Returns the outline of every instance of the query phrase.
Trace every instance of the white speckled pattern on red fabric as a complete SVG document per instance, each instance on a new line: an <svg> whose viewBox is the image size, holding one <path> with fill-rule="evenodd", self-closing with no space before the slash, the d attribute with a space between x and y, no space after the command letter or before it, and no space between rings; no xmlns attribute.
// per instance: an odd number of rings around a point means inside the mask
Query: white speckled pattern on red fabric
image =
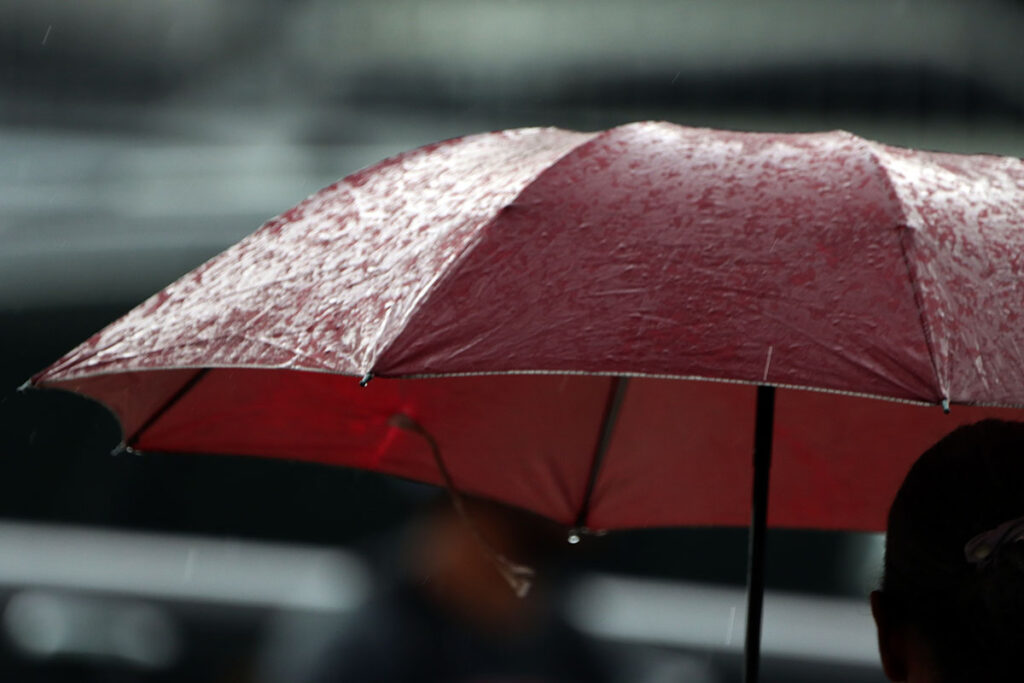
<svg viewBox="0 0 1024 683"><path fill-rule="evenodd" d="M918 152L873 143L847 133L751 134L646 122L594 134L534 128L472 136L427 146L361 171L314 195L138 307L34 378L37 385L81 391L111 405L138 448L292 457L358 466L437 482L429 452L388 423L394 412L413 414L435 433L464 488L571 522L582 498L609 380L574 373L700 378L812 388L929 403L1024 405L1024 255L1024 162L1017 159ZM682 390L667 380L634 381L597 487L590 520L595 527L740 522L746 517L749 388ZM858 428L800 398L789 417L781 402L772 523L794 526L878 528L882 507L912 455L874 452L886 445L856 437ZM901 421L923 425L901 448L917 449L952 425L910 416ZM902 439L880 406L852 410L869 424L889 424L889 445ZM388 379L466 373L541 373L555 377ZM213 368L165 413L160 410L201 368ZM873 463L863 486L848 485L860 461ZM372 372L379 378L360 394L351 378ZM649 421L668 402L686 416ZM732 413L701 412L720 400Z"/></svg>
<svg viewBox="0 0 1024 683"><path fill-rule="evenodd" d="M268 222L255 233L165 289L61 361L48 375L77 376L130 369L215 366L275 367L359 374L370 369L380 352L401 332L405 320L434 284L470 245L477 241L489 222L541 171L591 135L547 129L531 129L471 137L414 150L343 179Z"/></svg>
<svg viewBox="0 0 1024 683"><path fill-rule="evenodd" d="M905 243L911 276L919 295L923 316L929 332L940 394L956 402L971 403L1021 404L1024 381L1024 354L1021 347L1024 318L1024 163L1020 159L917 152L878 145L878 155L905 212Z"/></svg>

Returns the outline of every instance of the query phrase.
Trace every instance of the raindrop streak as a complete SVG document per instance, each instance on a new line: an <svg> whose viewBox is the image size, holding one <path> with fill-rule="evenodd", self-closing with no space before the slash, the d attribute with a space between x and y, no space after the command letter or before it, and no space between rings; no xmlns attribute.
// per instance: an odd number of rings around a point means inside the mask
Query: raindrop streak
<svg viewBox="0 0 1024 683"><path fill-rule="evenodd" d="M725 642L726 646L730 646L732 642L735 622L736 612L737 611L734 605L730 610L730 615L726 637Z"/></svg>
<svg viewBox="0 0 1024 683"><path fill-rule="evenodd" d="M763 378L762 382L767 382L774 346L770 344L768 351L765 365Z"/></svg>
<svg viewBox="0 0 1024 683"><path fill-rule="evenodd" d="M48 26L42 39L41 43L42 45L46 45L52 30L52 25L48 25Z"/></svg>

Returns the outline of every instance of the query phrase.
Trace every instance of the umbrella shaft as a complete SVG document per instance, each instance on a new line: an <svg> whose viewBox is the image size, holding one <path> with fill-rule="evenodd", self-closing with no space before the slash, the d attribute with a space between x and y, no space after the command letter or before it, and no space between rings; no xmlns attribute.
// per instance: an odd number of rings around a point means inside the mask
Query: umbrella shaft
<svg viewBox="0 0 1024 683"><path fill-rule="evenodd" d="M769 481L773 435L775 392L775 387L760 386L757 391L754 450L753 458L754 472L751 527L749 537L748 572L748 605L745 658L744 683L757 683L759 670L763 601L765 586L766 541Z"/></svg>

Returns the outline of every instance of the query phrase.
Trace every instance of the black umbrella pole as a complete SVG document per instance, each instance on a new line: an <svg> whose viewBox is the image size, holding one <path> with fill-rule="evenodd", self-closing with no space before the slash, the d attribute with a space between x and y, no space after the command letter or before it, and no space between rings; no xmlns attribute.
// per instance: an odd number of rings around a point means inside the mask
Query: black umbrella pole
<svg viewBox="0 0 1024 683"><path fill-rule="evenodd" d="M746 630L744 683L757 683L759 674L760 653L765 575L767 518L774 417L775 387L759 386L757 390L754 453L754 475L752 499L752 515L748 554L748 606Z"/></svg>

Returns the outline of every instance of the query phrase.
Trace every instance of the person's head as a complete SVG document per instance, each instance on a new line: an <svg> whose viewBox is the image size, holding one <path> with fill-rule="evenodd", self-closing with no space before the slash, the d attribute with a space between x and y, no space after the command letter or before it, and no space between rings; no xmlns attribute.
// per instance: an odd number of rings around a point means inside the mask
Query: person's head
<svg viewBox="0 0 1024 683"><path fill-rule="evenodd" d="M1024 516L1024 424L990 420L958 428L925 452L910 470L893 503L888 519L884 574L881 589L872 595L872 606L879 632L879 644L886 673L892 681L939 683L1019 681L1024 677L1024 543L1012 535L996 545L994 535L981 536ZM977 538L969 553L966 546Z"/></svg>

